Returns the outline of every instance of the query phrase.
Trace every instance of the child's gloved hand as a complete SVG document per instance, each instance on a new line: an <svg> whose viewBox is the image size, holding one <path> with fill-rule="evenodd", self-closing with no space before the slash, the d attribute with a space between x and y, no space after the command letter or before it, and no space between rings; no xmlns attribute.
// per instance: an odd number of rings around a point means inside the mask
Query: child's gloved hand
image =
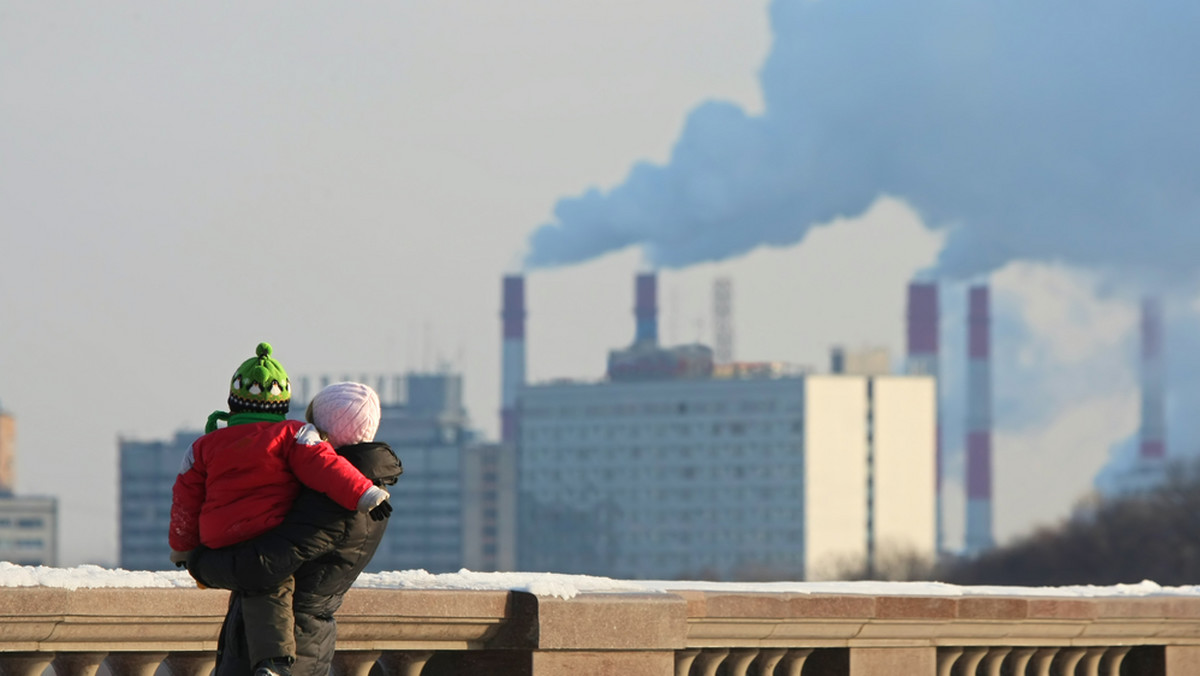
<svg viewBox="0 0 1200 676"><path fill-rule="evenodd" d="M186 568L186 562L189 552L183 551L172 550L170 554L170 561L180 568Z"/></svg>
<svg viewBox="0 0 1200 676"><path fill-rule="evenodd" d="M370 512L379 506L390 498L390 494L383 489L377 486L371 486L360 498L357 507L357 511L362 512Z"/></svg>
<svg viewBox="0 0 1200 676"><path fill-rule="evenodd" d="M388 518L392 514L393 509L389 501L386 500L370 511L369 514L372 520L377 521L381 521Z"/></svg>

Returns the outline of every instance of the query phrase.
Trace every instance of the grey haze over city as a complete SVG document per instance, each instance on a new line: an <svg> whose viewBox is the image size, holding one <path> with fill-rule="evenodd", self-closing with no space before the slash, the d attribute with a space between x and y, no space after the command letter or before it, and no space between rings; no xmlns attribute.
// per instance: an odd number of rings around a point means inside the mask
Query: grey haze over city
<svg viewBox="0 0 1200 676"><path fill-rule="evenodd" d="M234 5L111 3L104 8L0 2L0 317L0 405L18 419L18 492L59 496L63 563L116 561L116 439L167 437L222 406L230 372L265 339L292 374L351 375L451 367L464 372L468 410L485 435L496 436L499 393L499 279L505 272L528 271L530 378L600 378L607 350L630 342L634 271L660 268L663 335L667 342L711 341L710 290L714 276L734 279L737 357L823 365L830 344L883 345L902 361L905 284L915 277L943 280L948 522L961 521L961 388L965 283L989 278L994 288L996 524L1001 541L1064 517L1116 451L1131 449L1137 426L1137 298L1148 291L1167 298L1168 452L1194 454L1200 433L1188 412L1200 401L1200 339L1196 287L1198 142L1186 119L1200 98L1191 70L1200 8L1174 1L1136 7L1111 0L1070 7L1031 2L833 0L732 3L669 0L655 4L540 2L517 11L462 2L332 7L307 2Z"/></svg>

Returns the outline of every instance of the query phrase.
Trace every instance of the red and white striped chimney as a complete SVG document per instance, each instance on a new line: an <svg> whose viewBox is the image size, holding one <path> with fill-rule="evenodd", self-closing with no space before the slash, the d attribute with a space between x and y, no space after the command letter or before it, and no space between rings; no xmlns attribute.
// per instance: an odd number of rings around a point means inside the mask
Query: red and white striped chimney
<svg viewBox="0 0 1200 676"><path fill-rule="evenodd" d="M503 328L501 400L501 443L516 443L518 434L517 397L520 387L525 383L526 371L525 319L526 315L525 302L524 277L519 275L508 275L503 278L502 303L502 324Z"/></svg>
<svg viewBox="0 0 1200 676"><path fill-rule="evenodd" d="M907 304L907 355L906 372L912 375L927 375L935 378L936 398L938 405L938 417L936 435L935 495L936 527L936 551L943 551L943 523L941 494L943 467L940 411L939 342L940 315L938 285L932 282L913 282L908 285Z"/></svg>
<svg viewBox="0 0 1200 676"><path fill-rule="evenodd" d="M991 456L992 428L991 412L992 404L990 351L990 333L989 288L985 284L969 288L968 327L967 427L967 515L965 546L968 554L978 553L994 547L992 504L992 460Z"/></svg>
<svg viewBox="0 0 1200 676"><path fill-rule="evenodd" d="M1166 457L1165 429L1165 364L1163 352L1163 322L1161 301L1154 297L1145 297L1141 303L1141 416L1139 461L1160 461Z"/></svg>

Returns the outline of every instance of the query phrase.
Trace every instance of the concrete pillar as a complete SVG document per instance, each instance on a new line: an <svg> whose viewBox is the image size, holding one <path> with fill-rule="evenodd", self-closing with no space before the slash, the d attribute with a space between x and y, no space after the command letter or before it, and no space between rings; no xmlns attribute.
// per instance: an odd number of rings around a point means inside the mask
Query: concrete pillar
<svg viewBox="0 0 1200 676"><path fill-rule="evenodd" d="M423 666L434 656L434 651L394 651L383 654L379 662L388 676L420 676Z"/></svg>
<svg viewBox="0 0 1200 676"><path fill-rule="evenodd" d="M982 676L1001 676L1001 669L1005 659L1013 650L1008 647L992 647L988 651L982 662Z"/></svg>
<svg viewBox="0 0 1200 676"><path fill-rule="evenodd" d="M54 659L52 663L56 676L95 676L101 664L108 654L103 652L81 652L79 653L59 653Z"/></svg>
<svg viewBox="0 0 1200 676"><path fill-rule="evenodd" d="M1193 676L1200 673L1200 646L1164 646L1165 676Z"/></svg>
<svg viewBox="0 0 1200 676"><path fill-rule="evenodd" d="M1125 657L1133 647L1130 646L1117 646L1108 649L1105 653L1101 660L1099 671L1100 676L1119 676L1121 665Z"/></svg>
<svg viewBox="0 0 1200 676"><path fill-rule="evenodd" d="M380 651L337 651L332 662L332 676L368 676L369 672L381 655Z"/></svg>
<svg viewBox="0 0 1200 676"><path fill-rule="evenodd" d="M214 668L216 663L215 654L206 652L181 652L168 654L165 663L172 676L208 676Z"/></svg>
<svg viewBox="0 0 1200 676"><path fill-rule="evenodd" d="M789 649L781 662L780 667L782 670L780 676L801 676L806 660L812 653L813 649ZM770 674L766 674L763 676L770 676Z"/></svg>
<svg viewBox="0 0 1200 676"><path fill-rule="evenodd" d="M152 676L159 666L168 657L166 652L120 652L118 653L110 653L104 662L113 676Z"/></svg>
<svg viewBox="0 0 1200 676"><path fill-rule="evenodd" d="M0 653L0 676L39 676L52 661L54 657L54 653Z"/></svg>
<svg viewBox="0 0 1200 676"><path fill-rule="evenodd" d="M938 668L938 650L934 647L897 647L893 648L851 648L849 652L850 676L894 676L898 674L933 674Z"/></svg>

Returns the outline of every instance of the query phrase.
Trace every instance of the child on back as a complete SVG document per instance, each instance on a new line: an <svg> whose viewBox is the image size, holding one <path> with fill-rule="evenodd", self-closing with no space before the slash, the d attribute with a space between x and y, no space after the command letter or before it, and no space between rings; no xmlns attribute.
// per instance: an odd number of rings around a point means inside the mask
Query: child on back
<svg viewBox="0 0 1200 676"><path fill-rule="evenodd" d="M296 582L293 602L297 656L291 669L293 676L329 676L336 644L337 624L334 616L345 594L372 558L385 533L390 506L386 501L367 515L346 511L322 494L303 489L283 522L276 528L246 542L214 551L201 546L188 555L187 570L201 586L234 590L221 632L214 676L243 676L252 672L246 639L246 625L239 597L276 587L289 576ZM375 441L382 413L378 394L366 384L341 381L324 387L311 401L305 416L339 453L380 486L393 486L403 472L402 463L387 443Z"/></svg>
<svg viewBox="0 0 1200 676"><path fill-rule="evenodd" d="M258 536L282 522L303 485L323 493L345 509L366 512L379 508L390 496L335 451L312 425L285 419L291 399L290 383L281 363L271 358L271 345L259 343L255 357L244 362L232 376L228 401L229 412L216 411L209 417L205 435L195 441L185 457L174 486L169 537L173 563L185 562L187 552L201 545L211 548L226 547ZM295 658L294 621L292 606L294 583L290 578L269 593L242 597L249 653L257 676L287 676ZM219 420L226 420L227 426L218 429Z"/></svg>

